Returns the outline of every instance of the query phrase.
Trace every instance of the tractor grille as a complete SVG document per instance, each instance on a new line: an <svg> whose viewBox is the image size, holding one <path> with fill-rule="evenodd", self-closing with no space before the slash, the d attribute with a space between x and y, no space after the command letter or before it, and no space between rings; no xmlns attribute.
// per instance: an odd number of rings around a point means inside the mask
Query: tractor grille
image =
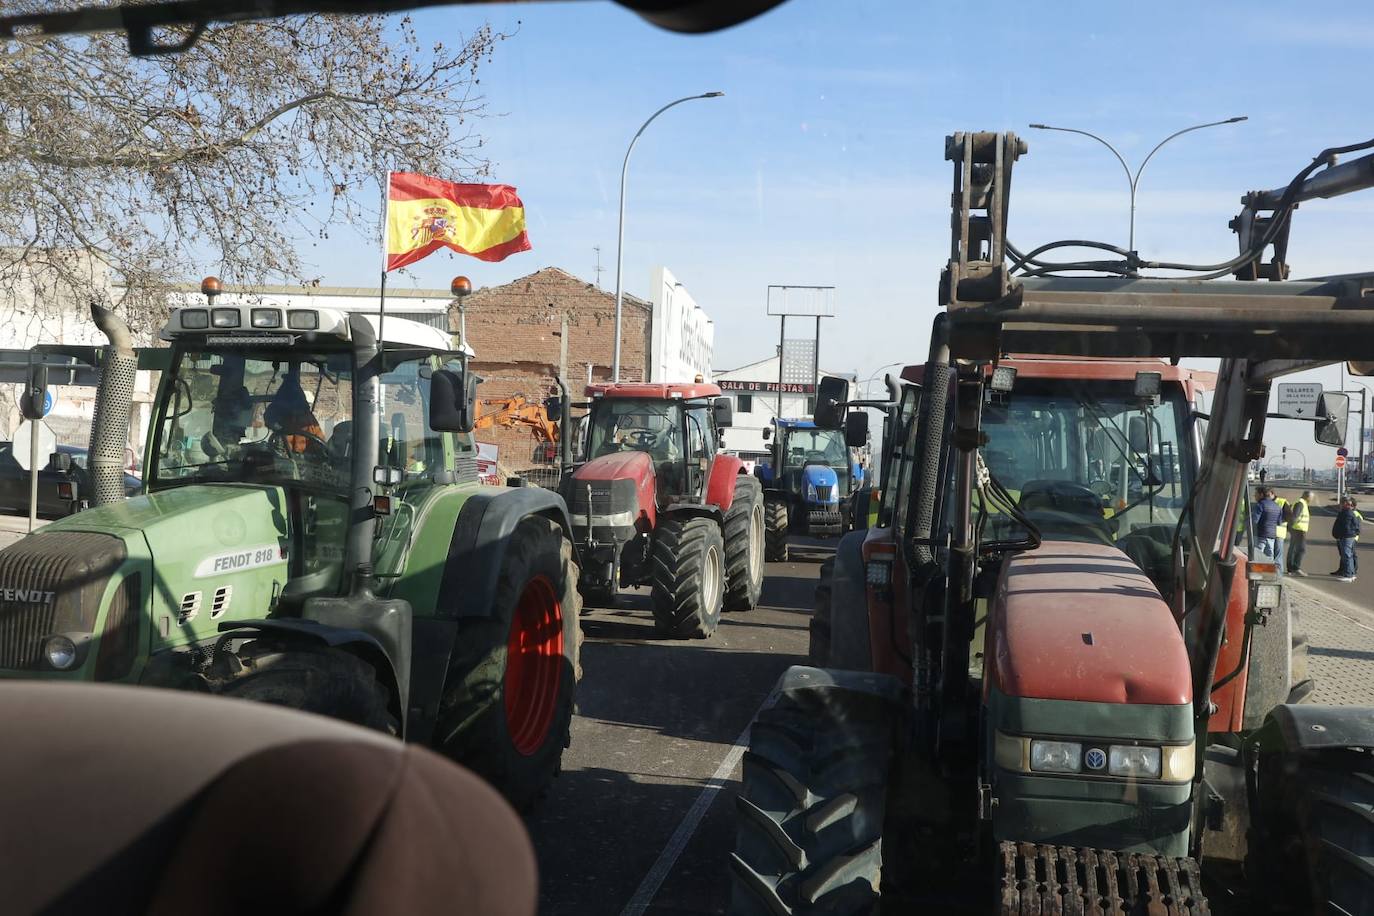
<svg viewBox="0 0 1374 916"><path fill-rule="evenodd" d="M92 632L109 578L127 557L123 541L110 535L81 532L51 532L29 536L0 552L0 668L31 669L40 666L42 637L58 632Z"/></svg>
<svg viewBox="0 0 1374 916"><path fill-rule="evenodd" d="M611 481L588 483L584 483L574 480L572 486L572 500L571 511L576 516L585 516L588 511L589 487L590 489L590 512L595 515L604 515L612 513Z"/></svg>
<svg viewBox="0 0 1374 916"><path fill-rule="evenodd" d="M816 500L820 502L828 502L832 500L833 485L820 485L815 487Z"/></svg>

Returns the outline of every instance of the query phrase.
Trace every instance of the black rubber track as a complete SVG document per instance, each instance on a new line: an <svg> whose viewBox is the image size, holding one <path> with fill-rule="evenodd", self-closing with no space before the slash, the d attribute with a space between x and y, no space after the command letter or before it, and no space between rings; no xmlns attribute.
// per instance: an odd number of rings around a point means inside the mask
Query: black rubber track
<svg viewBox="0 0 1374 916"><path fill-rule="evenodd" d="M828 557L821 565L814 597L813 614L809 624L809 649L808 654L809 664L816 667L827 667L829 663L832 628L832 581L835 563L834 557Z"/></svg>
<svg viewBox="0 0 1374 916"><path fill-rule="evenodd" d="M1266 901L1274 914L1341 914L1345 916L1374 916L1374 758L1365 750L1329 750L1300 756L1277 754L1262 758L1260 773L1264 827L1251 833L1251 857L1246 866L1253 883L1254 899ZM1278 792L1266 791L1279 784Z"/></svg>
<svg viewBox="0 0 1374 916"><path fill-rule="evenodd" d="M765 559L771 562L785 562L788 558L788 508L785 501L777 498L765 497Z"/></svg>
<svg viewBox="0 0 1374 916"><path fill-rule="evenodd" d="M657 630L662 634L682 638L706 638L714 632L719 622L722 608L724 567L724 544L719 524L707 516L660 516L653 545L651 579L651 601ZM708 589L704 573L707 563L717 563L716 588Z"/></svg>
<svg viewBox="0 0 1374 916"><path fill-rule="evenodd" d="M390 713L388 691L377 679L375 670L370 664L344 650L309 647L295 647L272 651L267 643L255 641L246 646L240 656L246 664L244 672L224 685L219 692L223 695L283 706L394 734L398 731L396 718Z"/></svg>
<svg viewBox="0 0 1374 916"><path fill-rule="evenodd" d="M581 678L580 653L582 638L580 619L582 601L576 585L579 576L571 545L558 524L541 516L530 516L518 523L506 551L491 617L462 619L439 710L435 736L435 748L472 769L501 791L517 809L529 809L559 771L562 753L569 743L576 681ZM513 744L503 704L508 642L517 603L527 583L540 574L548 577L561 604L564 662L553 719L543 744L530 755L520 753Z"/></svg>
<svg viewBox="0 0 1374 916"><path fill-rule="evenodd" d="M736 478L732 503L724 518L723 527L725 573L726 577L724 605L726 610L737 611L750 610L757 606L761 596L763 579L763 557L759 560L757 575L751 575L750 552L750 524L756 513L762 522L763 508L763 494L760 482L751 476L740 474Z"/></svg>
<svg viewBox="0 0 1374 916"><path fill-rule="evenodd" d="M880 698L846 691L783 691L775 705L761 713L753 726L749 748L743 759L743 789L737 800L736 848L732 858L731 916L814 916L847 916L877 912L882 860L881 839L891 746L891 725Z"/></svg>

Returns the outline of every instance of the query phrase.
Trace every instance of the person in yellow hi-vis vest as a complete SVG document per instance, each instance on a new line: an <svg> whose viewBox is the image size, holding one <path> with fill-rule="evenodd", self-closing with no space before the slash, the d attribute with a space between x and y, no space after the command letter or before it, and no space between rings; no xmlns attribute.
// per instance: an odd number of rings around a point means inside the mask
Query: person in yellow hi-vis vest
<svg viewBox="0 0 1374 916"><path fill-rule="evenodd" d="M1292 512L1287 507L1287 499L1278 495L1272 486L1268 491L1269 495L1280 508L1280 519L1276 527L1275 539L1276 543L1274 558L1278 577L1282 578L1285 573L1286 558L1285 547L1288 536L1288 527Z"/></svg>
<svg viewBox="0 0 1374 916"><path fill-rule="evenodd" d="M1290 505L1289 542L1289 550L1287 558L1287 571L1295 576L1306 577L1307 573L1301 569L1306 550L1305 540L1310 524L1310 504L1315 495L1309 490L1304 492Z"/></svg>

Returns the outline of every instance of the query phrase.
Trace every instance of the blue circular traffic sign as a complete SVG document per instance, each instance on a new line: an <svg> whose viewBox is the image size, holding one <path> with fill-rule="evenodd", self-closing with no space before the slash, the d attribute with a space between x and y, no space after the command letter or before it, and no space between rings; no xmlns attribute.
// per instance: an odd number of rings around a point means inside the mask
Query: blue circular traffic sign
<svg viewBox="0 0 1374 916"><path fill-rule="evenodd" d="M54 407L56 398L52 388L45 389L42 407L42 416L46 417Z"/></svg>
<svg viewBox="0 0 1374 916"><path fill-rule="evenodd" d="M1349 457L1349 450L1344 447L1338 447L1336 454L1341 457Z"/></svg>

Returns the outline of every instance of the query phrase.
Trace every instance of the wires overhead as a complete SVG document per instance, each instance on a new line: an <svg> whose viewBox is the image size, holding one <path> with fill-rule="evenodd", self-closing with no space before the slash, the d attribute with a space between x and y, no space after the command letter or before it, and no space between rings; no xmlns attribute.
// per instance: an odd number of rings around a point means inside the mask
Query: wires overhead
<svg viewBox="0 0 1374 916"><path fill-rule="evenodd" d="M1206 264L1142 260L1137 253L1108 243L1088 240L1065 240L1047 243L1024 253L1008 240L1006 246L1011 274L1023 277L1050 277L1073 273L1089 273L1123 277L1137 277L1140 270L1169 270L1201 274L1190 279L1205 280L1226 276L1262 258L1267 247L1280 237L1298 202L1306 181L1320 168L1334 166L1338 156L1374 147L1374 138L1361 143L1325 149L1290 181L1265 225L1263 233L1256 236L1249 246L1235 257L1223 262ZM1048 261L1040 256L1063 248L1083 248L1103 251L1119 256L1120 260L1088 260Z"/></svg>

